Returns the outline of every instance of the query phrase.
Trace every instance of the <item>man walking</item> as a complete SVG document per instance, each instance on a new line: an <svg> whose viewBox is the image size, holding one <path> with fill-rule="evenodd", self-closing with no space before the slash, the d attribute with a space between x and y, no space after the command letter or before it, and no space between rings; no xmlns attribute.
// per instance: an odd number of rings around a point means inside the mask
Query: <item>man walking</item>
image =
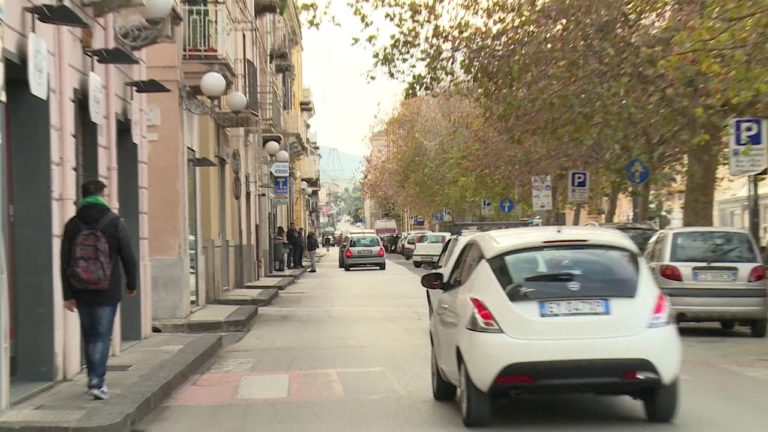
<svg viewBox="0 0 768 432"><path fill-rule="evenodd" d="M309 232L307 236L307 249L311 266L309 273L316 273L316 254L319 247L318 241L316 236L314 232Z"/></svg>
<svg viewBox="0 0 768 432"><path fill-rule="evenodd" d="M135 296L137 288L137 264L124 220L110 210L104 196L107 186L99 180L91 180L84 183L81 188L83 199L77 212L65 225L61 249L61 274L63 291L64 307L71 312L78 311L85 348L89 394L99 401L109 399L105 378L115 314L121 298L123 271L125 275L128 296Z"/></svg>
<svg viewBox="0 0 768 432"><path fill-rule="evenodd" d="M296 228L295 223L291 223L288 230L287 235L287 240L289 245L288 264L289 268L298 269L301 264L301 257L298 258L298 265L296 264L297 260L296 258L300 244L299 236L299 232Z"/></svg>

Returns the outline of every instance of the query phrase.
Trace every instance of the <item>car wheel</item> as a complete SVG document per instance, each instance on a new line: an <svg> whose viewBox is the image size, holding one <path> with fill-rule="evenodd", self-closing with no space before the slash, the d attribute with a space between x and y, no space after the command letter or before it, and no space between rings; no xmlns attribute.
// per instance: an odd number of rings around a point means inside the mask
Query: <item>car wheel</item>
<svg viewBox="0 0 768 432"><path fill-rule="evenodd" d="M676 381L666 386L663 385L651 391L643 400L645 410L647 418L650 422L659 423L667 423L671 421L676 412L678 393L678 385Z"/></svg>
<svg viewBox="0 0 768 432"><path fill-rule="evenodd" d="M422 263L420 262L415 262L413 263L416 268L420 268L422 267Z"/></svg>
<svg viewBox="0 0 768 432"><path fill-rule="evenodd" d="M405 254L404 257L406 261L409 261L411 258L411 256L407 254Z"/></svg>
<svg viewBox="0 0 768 432"><path fill-rule="evenodd" d="M347 265L345 267L344 265L344 270L346 271L350 271L351 269L351 267Z"/></svg>
<svg viewBox="0 0 768 432"><path fill-rule="evenodd" d="M431 379L433 398L438 401L450 401L455 398L457 389L454 385L444 379L439 370L434 350L432 346L431 361Z"/></svg>
<svg viewBox="0 0 768 432"><path fill-rule="evenodd" d="M381 270L386 270L386 265L380 265L379 268Z"/></svg>
<svg viewBox="0 0 768 432"><path fill-rule="evenodd" d="M729 331L734 329L735 327L735 322L733 321L721 321L720 323L723 330Z"/></svg>
<svg viewBox="0 0 768 432"><path fill-rule="evenodd" d="M751 323L751 332L752 336L758 338L762 338L766 336L767 325L768 321L764 319L762 320L756 320Z"/></svg>
<svg viewBox="0 0 768 432"><path fill-rule="evenodd" d="M490 422L491 414L491 399L489 395L479 390L474 384L469 376L465 365L461 362L460 367L460 377L459 400L462 418L464 425L468 427L479 426L485 426Z"/></svg>

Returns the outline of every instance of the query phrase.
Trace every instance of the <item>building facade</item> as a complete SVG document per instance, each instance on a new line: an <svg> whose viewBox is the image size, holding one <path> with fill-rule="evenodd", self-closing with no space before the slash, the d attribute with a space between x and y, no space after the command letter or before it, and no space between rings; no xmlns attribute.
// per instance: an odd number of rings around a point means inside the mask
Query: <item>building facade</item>
<svg viewBox="0 0 768 432"><path fill-rule="evenodd" d="M147 140L145 93L151 86L146 67L146 47L172 38L177 19L166 9L163 14L150 16L142 1L118 2L75 0L51 4L47 10L37 1L5 0L0 26L3 72L0 77L0 137L2 144L0 171L2 215L0 225L0 323L3 352L0 362L0 409L57 380L72 378L84 367L78 316L63 309L59 256L63 225L74 215L80 198L79 186L84 180L99 178L108 185L108 204L126 220L140 264L140 288L137 297L125 298L118 313L113 340L113 353L119 353L126 342L142 339L151 334L152 271L149 258L149 183L148 162L152 143Z"/></svg>

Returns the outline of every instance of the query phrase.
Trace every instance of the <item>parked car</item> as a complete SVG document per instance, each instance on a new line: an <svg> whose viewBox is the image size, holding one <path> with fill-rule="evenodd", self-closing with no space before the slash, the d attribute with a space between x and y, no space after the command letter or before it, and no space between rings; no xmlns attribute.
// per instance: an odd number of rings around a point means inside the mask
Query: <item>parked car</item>
<svg viewBox="0 0 768 432"><path fill-rule="evenodd" d="M416 242L412 257L414 266L418 268L425 264L433 265L437 263L438 258L442 250L445 243L450 236L450 233L430 233L426 234L423 234Z"/></svg>
<svg viewBox="0 0 768 432"><path fill-rule="evenodd" d="M413 233L409 235L403 246L403 255L406 261L412 259L415 248L419 238L427 233Z"/></svg>
<svg viewBox="0 0 768 432"><path fill-rule="evenodd" d="M626 223L624 224L603 224L602 227L616 229L621 231L629 236L642 252L645 250L651 238L659 231L658 228L651 224L646 224Z"/></svg>
<svg viewBox="0 0 768 432"><path fill-rule="evenodd" d="M753 337L765 337L767 312L766 301L766 272L756 243L747 231L733 228L711 227L688 227L662 230L651 240L646 251L646 256L658 285L671 299L673 312L678 321L706 322L711 321L720 322L723 329L729 330L738 325L750 326Z"/></svg>
<svg viewBox="0 0 768 432"><path fill-rule="evenodd" d="M643 401L647 418L654 422L670 422L676 412L682 348L677 329L672 319L669 299L657 286L635 244L626 236L610 229L577 227L535 227L494 231L474 235L463 247L447 278L441 271L422 276L422 286L439 292L430 320L432 397L443 402L453 400L458 390L460 411L465 426L479 426L490 422L492 399L502 395L519 394L586 393L628 395Z"/></svg>
<svg viewBox="0 0 768 432"><path fill-rule="evenodd" d="M344 247L343 264L345 271L350 271L352 267L369 266L377 266L382 270L386 269L385 249L381 241L374 231L370 233L354 233L349 236Z"/></svg>
<svg viewBox="0 0 768 432"><path fill-rule="evenodd" d="M455 264L459 255L469 240L476 233L456 235L450 237L443 246L441 253L433 270L443 274L444 279L447 279ZM440 290L426 290L429 315L431 316L433 312L433 299L440 295Z"/></svg>

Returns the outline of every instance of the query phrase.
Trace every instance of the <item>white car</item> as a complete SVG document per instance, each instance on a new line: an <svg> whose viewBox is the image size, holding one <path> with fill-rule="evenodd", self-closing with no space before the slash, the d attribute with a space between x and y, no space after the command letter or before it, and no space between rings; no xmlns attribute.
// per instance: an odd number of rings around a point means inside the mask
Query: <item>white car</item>
<svg viewBox="0 0 768 432"><path fill-rule="evenodd" d="M435 400L452 400L458 391L463 423L468 426L484 425L490 421L492 397L513 394L585 393L628 395L643 401L647 418L654 422L670 422L676 411L682 352L680 337L671 315L669 298L659 290L647 265L636 246L626 235L611 229L580 227L534 227L494 231L474 235L462 249L447 278L441 272L429 273L422 278L422 285L441 294L433 302L434 313L430 316L430 333L432 345L432 389Z"/></svg>
<svg viewBox="0 0 768 432"><path fill-rule="evenodd" d="M420 268L423 264L435 265L441 253L443 246L451 235L450 233L439 232L423 234L416 242L412 255L413 263L416 268Z"/></svg>
<svg viewBox="0 0 768 432"><path fill-rule="evenodd" d="M415 249L418 239L423 235L429 232L411 232L408 236L403 244L403 255L405 260L409 260L413 257L413 253Z"/></svg>
<svg viewBox="0 0 768 432"><path fill-rule="evenodd" d="M435 266L433 270L443 274L444 279L447 279L451 271L455 264L460 253L469 240L475 233L465 234L455 235L450 237L446 242ZM437 301L437 297L441 294L441 290L426 290L428 306L430 317L433 312L432 304L433 300Z"/></svg>

